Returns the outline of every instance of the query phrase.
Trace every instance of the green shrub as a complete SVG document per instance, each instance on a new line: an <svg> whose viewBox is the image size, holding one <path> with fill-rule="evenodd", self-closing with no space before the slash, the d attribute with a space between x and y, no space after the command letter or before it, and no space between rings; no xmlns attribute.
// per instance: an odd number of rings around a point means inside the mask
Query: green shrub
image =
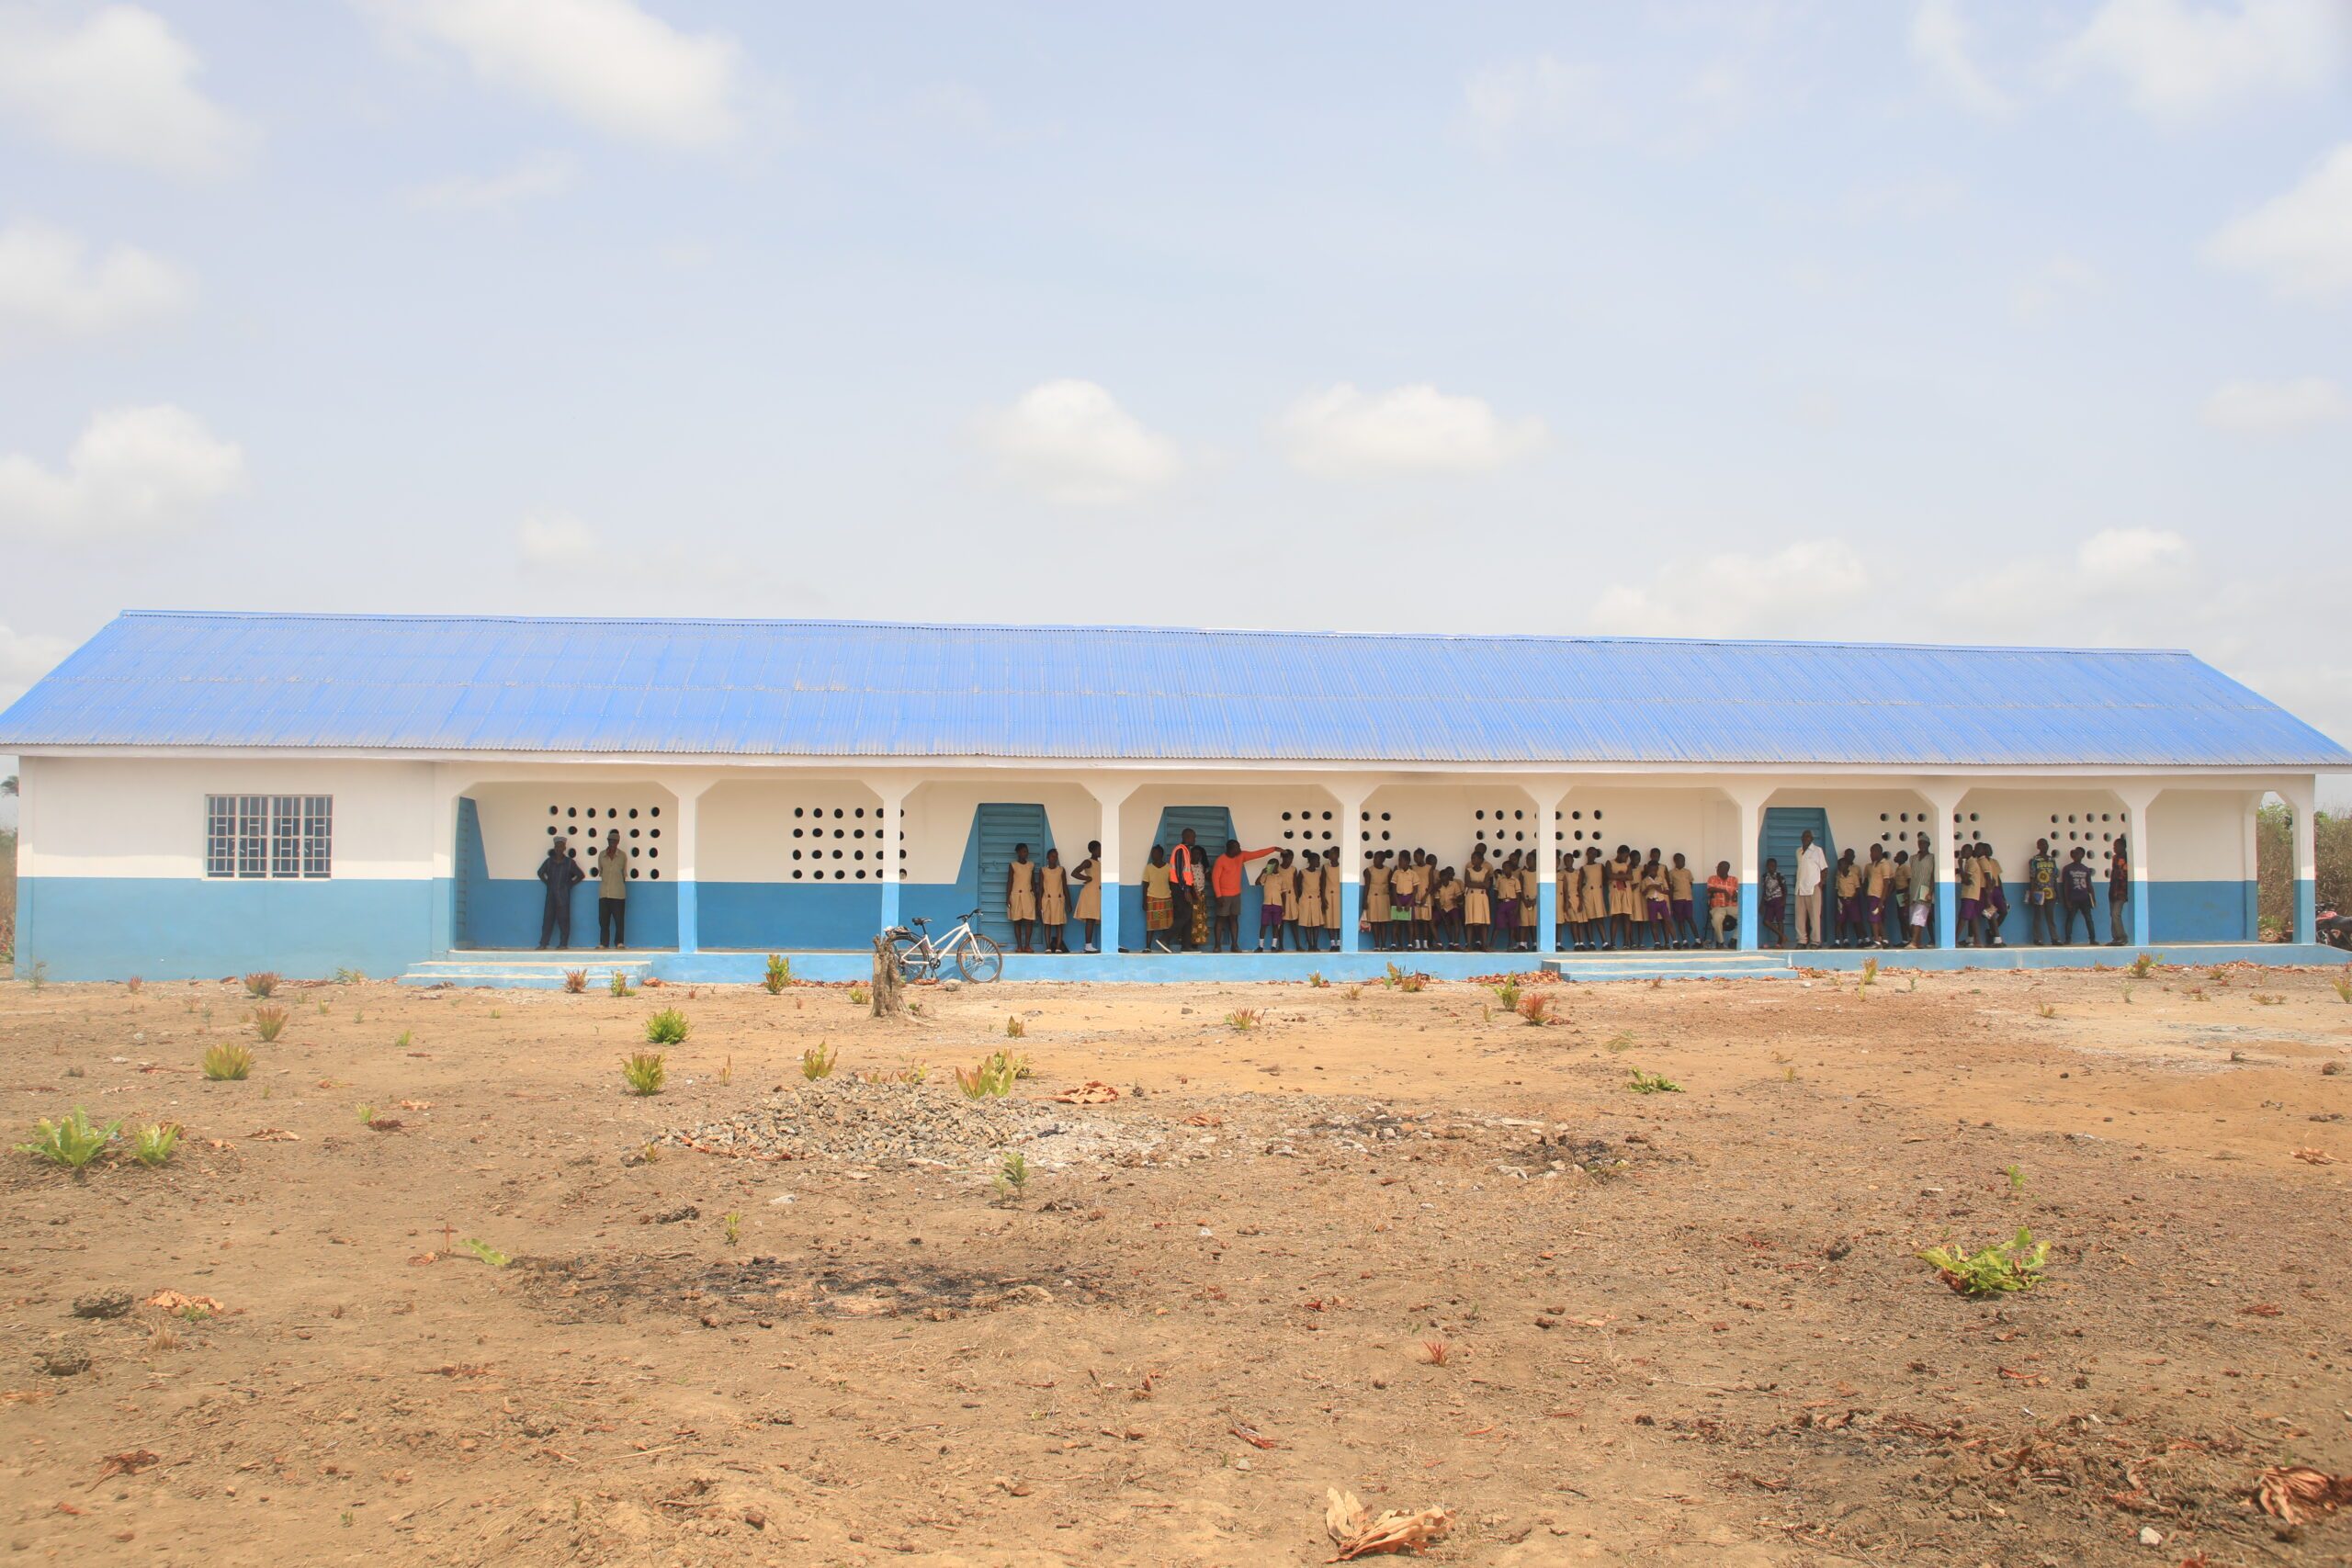
<svg viewBox="0 0 2352 1568"><path fill-rule="evenodd" d="M251 1020L260 1039L266 1043L274 1042L288 1021L288 1010L282 1006L267 1005L255 1008Z"/></svg>
<svg viewBox="0 0 2352 1568"><path fill-rule="evenodd" d="M268 998L281 982L281 976L276 973L264 971L246 974L242 980L248 995L256 998Z"/></svg>
<svg viewBox="0 0 2352 1568"><path fill-rule="evenodd" d="M2031 1290L2041 1283L2050 1244L2036 1241L2029 1229L2021 1224L2014 1237L1971 1255L1942 1244L1928 1248L1916 1255L1934 1268L1951 1289L1958 1293L1975 1296Z"/></svg>
<svg viewBox="0 0 2352 1568"><path fill-rule="evenodd" d="M112 1142L121 1123L118 1121L101 1128L92 1126L83 1108L75 1107L67 1117L54 1122L44 1118L36 1124L32 1142L16 1145L22 1151L79 1174Z"/></svg>
<svg viewBox="0 0 2352 1568"><path fill-rule="evenodd" d="M663 1009L650 1017L645 1025L645 1036L650 1044L674 1045L683 1043L690 1033L690 1024L685 1015L679 1010L673 1007Z"/></svg>
<svg viewBox="0 0 2352 1568"><path fill-rule="evenodd" d="M791 984L791 971L789 960L779 954L770 953L767 958L763 983L770 994L778 994Z"/></svg>
<svg viewBox="0 0 2352 1568"><path fill-rule="evenodd" d="M166 1122L144 1127L135 1131L133 1140L133 1156L141 1165L151 1168L159 1168L168 1164L173 1157L183 1130L178 1124Z"/></svg>
<svg viewBox="0 0 2352 1568"><path fill-rule="evenodd" d="M1627 1088L1633 1092L1645 1094L1683 1092L1681 1086L1661 1074L1652 1074L1636 1069L1631 1072Z"/></svg>
<svg viewBox="0 0 2352 1568"><path fill-rule="evenodd" d="M220 1043L208 1047L199 1062L202 1074L208 1079L216 1081L241 1080L249 1077L254 1059L252 1051L242 1043Z"/></svg>
<svg viewBox="0 0 2352 1568"><path fill-rule="evenodd" d="M815 1045L805 1049L802 1055L802 1072L805 1079L815 1081L830 1077L834 1069L839 1051L821 1041Z"/></svg>
<svg viewBox="0 0 2352 1568"><path fill-rule="evenodd" d="M629 1093L639 1096L650 1096L662 1092L666 1080L666 1061L662 1053L639 1052L625 1059L623 1064L624 1077Z"/></svg>

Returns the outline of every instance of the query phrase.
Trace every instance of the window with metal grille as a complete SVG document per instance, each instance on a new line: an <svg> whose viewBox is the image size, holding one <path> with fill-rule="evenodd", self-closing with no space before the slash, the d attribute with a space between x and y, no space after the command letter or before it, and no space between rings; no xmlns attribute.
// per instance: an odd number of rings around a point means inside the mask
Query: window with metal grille
<svg viewBox="0 0 2352 1568"><path fill-rule="evenodd" d="M206 796L206 874L214 878L327 878L332 873L332 797L327 795L221 795Z"/></svg>

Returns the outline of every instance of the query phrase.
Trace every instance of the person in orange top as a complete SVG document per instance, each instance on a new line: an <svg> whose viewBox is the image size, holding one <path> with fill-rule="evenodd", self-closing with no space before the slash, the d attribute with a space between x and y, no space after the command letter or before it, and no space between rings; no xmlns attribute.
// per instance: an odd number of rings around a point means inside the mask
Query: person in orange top
<svg viewBox="0 0 2352 1568"><path fill-rule="evenodd" d="M1225 950L1237 953L1245 866L1248 862L1276 853L1279 846L1244 852L1238 840L1228 839L1224 852L1213 863L1209 873L1215 920L1209 946L1212 952L1219 951L1219 942L1227 944Z"/></svg>
<svg viewBox="0 0 2352 1568"><path fill-rule="evenodd" d="M1725 926L1727 921L1737 918L1739 898L1739 882L1727 861L1719 861L1715 873L1706 883L1709 897L1709 917L1713 946L1719 949L1726 947Z"/></svg>

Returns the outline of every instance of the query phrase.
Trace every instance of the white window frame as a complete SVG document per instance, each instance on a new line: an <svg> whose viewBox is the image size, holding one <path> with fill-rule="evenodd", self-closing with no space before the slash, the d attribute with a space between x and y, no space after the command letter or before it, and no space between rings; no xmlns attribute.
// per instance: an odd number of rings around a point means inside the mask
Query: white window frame
<svg viewBox="0 0 2352 1568"><path fill-rule="evenodd" d="M239 794L206 795L203 840L206 877L231 880L319 880L332 877L333 795Z"/></svg>

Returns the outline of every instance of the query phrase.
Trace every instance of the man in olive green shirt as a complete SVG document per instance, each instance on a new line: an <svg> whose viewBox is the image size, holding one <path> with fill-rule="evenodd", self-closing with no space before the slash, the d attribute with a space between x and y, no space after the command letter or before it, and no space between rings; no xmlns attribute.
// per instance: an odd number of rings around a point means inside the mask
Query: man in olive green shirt
<svg viewBox="0 0 2352 1568"><path fill-rule="evenodd" d="M608 830L608 837L600 852L598 865L598 947L617 949L625 946L625 919L629 852L621 843L618 829Z"/></svg>

